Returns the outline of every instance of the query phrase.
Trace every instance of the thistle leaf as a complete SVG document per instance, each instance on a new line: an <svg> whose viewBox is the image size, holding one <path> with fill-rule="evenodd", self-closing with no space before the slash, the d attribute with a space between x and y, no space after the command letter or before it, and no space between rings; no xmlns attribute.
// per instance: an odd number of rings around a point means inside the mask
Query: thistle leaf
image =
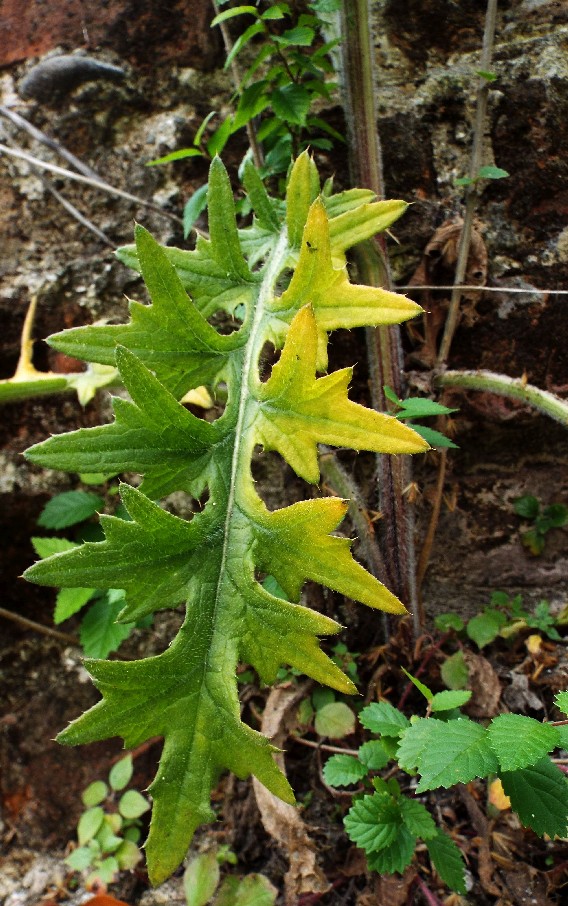
<svg viewBox="0 0 568 906"><path fill-rule="evenodd" d="M345 369L316 379L316 366L318 337L315 318L310 307L306 305L295 317L290 327L282 354L268 381L259 387L258 396L261 403L257 430L259 439L267 450L277 450L289 463L299 476L312 483L318 483L320 476L316 444L322 443L386 453L399 452L423 452L429 447L416 433L393 418L349 401L347 393L352 371Z"/></svg>
<svg viewBox="0 0 568 906"><path fill-rule="evenodd" d="M255 444L278 450L304 478L318 481L317 444L321 442L396 453L421 451L428 447L415 433L392 418L365 409L347 398L350 369L317 378L325 357L328 329L401 321L420 310L409 300L371 288L351 286L344 268L333 268L330 229L338 253L394 219L402 204L369 203L368 192L348 192L324 202L334 215L330 226L324 205L318 198L319 178L309 155L302 155L291 170L285 222L279 227L282 204L274 204L248 168L247 179L262 223L238 232L231 187L221 161L213 160L208 185L210 240L199 239L193 252L161 248L144 229L136 228L136 251L123 250L121 256L141 270L152 299L150 306L132 302L129 324L69 330L53 338L53 344L80 357L117 364L131 400L114 400L114 423L49 439L28 452L31 460L72 471L117 473L136 471L144 478L140 489L121 485L121 497L130 519L101 516L105 540L58 552L32 566L25 575L33 581L68 588L123 589L126 601L117 619L127 625L153 612L185 605L185 621L166 652L138 661L86 661L103 699L59 735L62 742L74 744L120 735L131 748L156 735L164 739L160 766L152 787L153 813L146 850L152 883L161 883L182 861L195 827L214 818L208 793L225 768L244 778L252 773L276 795L291 803L294 794L273 759L270 742L241 721L236 678L237 663L249 662L265 682L273 682L281 666L290 666L344 693L356 691L350 679L320 650L318 636L339 631L338 623L299 604L303 584L310 579L363 603L395 613L405 612L401 602L352 558L350 540L335 535L348 504L336 498L312 499L269 512L256 489L250 469ZM213 422L195 416L179 402L187 390L225 380L229 397L223 413ZM203 509L186 520L167 512L153 499L175 490L209 498ZM269 339L284 349L267 383L262 383L258 367L263 348ZM231 333L217 331L220 313L232 312L243 306L241 325ZM289 600L271 594L260 582L262 572L274 578ZM286 271L298 260L288 291L277 295ZM397 834L393 825L380 841L386 847ZM398 828L402 821L397 805L391 817Z"/></svg>
<svg viewBox="0 0 568 906"><path fill-rule="evenodd" d="M135 354L168 387L180 398L191 388L216 382L223 375L228 355L244 342L237 332L223 337L211 326L188 295L174 266L170 261L166 250L162 249L149 233L141 227L136 227L136 258L152 299L152 306L146 306L134 301L130 303L131 322L126 325L118 325L83 327L64 331L50 338L50 344L67 354L104 364L115 364L116 347L121 344ZM205 264L212 262L216 271L220 267L218 260L233 247L228 239L226 246L219 237L216 244L209 243L210 255L205 255ZM231 273L224 268L222 285L212 281L218 292L218 308L223 299L225 282L236 285ZM251 303L250 284L247 291L231 297L235 305ZM199 287L198 280L190 281L192 286ZM248 271L249 280L254 280Z"/></svg>

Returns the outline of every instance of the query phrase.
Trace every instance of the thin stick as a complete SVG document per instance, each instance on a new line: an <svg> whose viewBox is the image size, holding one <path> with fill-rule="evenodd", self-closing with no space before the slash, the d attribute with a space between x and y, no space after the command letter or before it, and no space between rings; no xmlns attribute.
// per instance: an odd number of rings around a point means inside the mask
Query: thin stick
<svg viewBox="0 0 568 906"><path fill-rule="evenodd" d="M102 180L86 177L69 170L41 160L19 149L13 149L0 143L0 152L17 159L23 160L32 165L83 184L99 189L108 193L146 207L177 223L182 224L181 218L164 210L158 205L110 185Z"/></svg>
<svg viewBox="0 0 568 906"><path fill-rule="evenodd" d="M56 199L71 215L75 219L93 233L104 243L111 248L115 248L116 244L101 230L91 221L85 216L71 203L60 194L46 177L38 173L38 176L44 186Z"/></svg>
<svg viewBox="0 0 568 906"><path fill-rule="evenodd" d="M482 160L483 140L489 93L489 83L480 76L477 99L473 138L473 143L469 175L473 182L466 191L466 205L463 226L461 231L454 284L448 315L438 357L438 364L443 364L447 361L454 334L457 327L462 291L458 288L464 281L470 249L473 220L478 198L476 184ZM493 50L497 10L497 0L488 0L480 68L484 71L490 71Z"/></svg>
<svg viewBox="0 0 568 906"><path fill-rule="evenodd" d="M424 898L428 904L428 906L442 906L441 902L438 898L426 885L417 873L415 878L415 882L419 888Z"/></svg>
<svg viewBox="0 0 568 906"><path fill-rule="evenodd" d="M27 120L14 111L0 104L0 114L7 118L16 126L26 131L35 139L57 153L65 159L82 174L93 179L100 180L99 175L93 170L59 143L32 124Z"/></svg>
<svg viewBox="0 0 568 906"><path fill-rule="evenodd" d="M0 616L13 622L27 629L46 635L75 646L79 646L79 640L74 636L59 631L43 625L10 611L0 607Z"/></svg>
<svg viewBox="0 0 568 906"><path fill-rule="evenodd" d="M395 291L433 291L437 290L446 291L451 291L455 289L468 292L475 291L479 293L503 293L526 294L530 295L534 294L551 295L568 295L568 290L560 290L551 288L547 289L541 289L533 288L527 289L515 287L494 287L463 284L455 285L413 285L397 286Z"/></svg>
<svg viewBox="0 0 568 906"><path fill-rule="evenodd" d="M449 308L439 352L437 358L438 367L445 365L458 323L462 292L469 255L474 215L478 198L476 186L482 159L483 139L487 111L489 88L487 81L479 77L469 178L473 181L466 191L466 202L464 220L460 236L456 269ZM447 451L441 451L436 488L436 494L425 540L420 554L417 575L417 586L420 588L427 569L430 555L440 515L446 467ZM490 69L494 43L497 9L497 0L488 0L485 19L485 24L480 69L486 71ZM420 611L421 615L423 610L420 597Z"/></svg>
<svg viewBox="0 0 568 906"><path fill-rule="evenodd" d="M297 736L293 736L294 741L308 747L325 751L337 754L344 754L356 756L357 754L357 750L343 748L316 742Z"/></svg>

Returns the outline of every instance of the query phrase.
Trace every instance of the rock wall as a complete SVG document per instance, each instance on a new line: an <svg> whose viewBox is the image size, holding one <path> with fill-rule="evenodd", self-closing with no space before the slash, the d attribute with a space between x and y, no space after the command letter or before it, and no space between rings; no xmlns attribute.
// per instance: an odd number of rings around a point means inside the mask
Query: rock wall
<svg viewBox="0 0 568 906"><path fill-rule="evenodd" d="M26 5L0 0L0 83L3 105L20 114L113 185L151 201L179 219L187 196L205 180L206 164L196 160L160 168L146 168L147 161L189 143L207 112L226 108L231 90L217 34L207 26L212 14L208 0L179 0L175 2L112 0L93 9L78 1L30 0ZM484 367L518 376L562 395L568 387L566 299L553 290L568 287L568 162L564 153L568 138L568 9L555 0L501 0L493 69L499 77L492 88L483 160L509 171L509 179L486 184L478 212L489 257L488 282L491 286L526 288L527 294L484 294L471 317L461 323L450 358L452 367ZM373 5L378 76L377 101L388 194L413 202L392 248L394 271L401 283L407 284L436 228L461 212L463 196L454 179L467 173L485 5L484 0L380 0ZM529 588L558 602L565 598L566 533L555 532L541 560L531 561L521 548L512 498L533 492L546 503L568 499L568 442L565 430L541 417L491 397L452 396L462 409L456 420L459 451L452 453L447 497L425 594L429 608L453 606L459 590L467 608L475 608L493 588ZM9 376L16 365L20 330L31 294L40 296L36 337L98 318L125 317L125 296L138 292L139 280L115 260L110 247L130 241L133 219L140 219L165 243L183 244L181 223L151 209L59 177L49 182L108 236L108 245L70 216L51 192L40 170L3 154L0 158L0 326L3 348L0 376ZM2 409L4 531L9 539L10 575L17 575L33 555L27 541L42 503L53 489L74 486L74 478L41 473L23 462L20 451L48 433L96 423L108 406L105 396L82 410L73 397L44 399ZM98 79L24 101L17 92L36 63L63 53L89 57L124 69L122 80ZM66 165L59 155L0 115L0 142L29 151L42 160ZM419 533L424 533L435 476L433 461L417 463ZM72 368L38 341L34 355L39 367ZM9 584L8 606L22 606L22 586ZM415 368L416 338L405 337L410 367ZM238 163L244 147L239 139L230 150L230 163ZM30 592L36 602L51 600L51 592ZM531 288L550 288L548 295L531 292Z"/></svg>

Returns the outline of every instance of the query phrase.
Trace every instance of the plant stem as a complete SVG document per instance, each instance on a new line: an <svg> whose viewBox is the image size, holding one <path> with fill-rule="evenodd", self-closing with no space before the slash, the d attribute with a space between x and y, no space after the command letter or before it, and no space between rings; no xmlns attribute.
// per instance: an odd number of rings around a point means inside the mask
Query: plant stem
<svg viewBox="0 0 568 906"><path fill-rule="evenodd" d="M254 126L250 120L246 124L246 128L247 136L252 153L255 166L258 170L264 165L264 157L261 145L259 143ZM225 49L226 57L228 58L233 48L233 44L226 21L219 23L219 25ZM240 87L242 79L240 69L234 57L231 61L231 70L236 87ZM212 0L212 4L216 17L221 12L217 0Z"/></svg>
<svg viewBox="0 0 568 906"><path fill-rule="evenodd" d="M525 403L568 428L568 402L553 394L528 383L522 378L512 378L508 376L488 371L469 371L449 370L437 375L434 380L435 386L444 387L457 387L470 390L489 392L511 399L515 399Z"/></svg>
<svg viewBox="0 0 568 906"><path fill-rule="evenodd" d="M437 360L438 367L445 365L459 320L460 306L470 250L473 221L478 199L477 181L482 160L483 144L489 89L489 83L479 76L469 176L472 181L466 190L466 199L464 219L459 241L457 262L449 309ZM427 569L440 514L447 459L447 452L443 451L440 456L436 486L436 494L426 536L419 559L417 584L420 589ZM494 42L497 8L497 0L488 0L486 11L480 69L486 71L490 70ZM422 617L422 602L420 598L420 605Z"/></svg>
<svg viewBox="0 0 568 906"><path fill-rule="evenodd" d="M76 637L45 626L6 609L0 606L0 616L11 621L16 623L26 629L30 629L35 632L46 635L75 646L79 646L79 641Z"/></svg>
<svg viewBox="0 0 568 906"><path fill-rule="evenodd" d="M334 453L328 447L323 447L320 457L320 468L325 479L340 496L349 501L349 512L360 542L363 556L371 573L377 578L385 573L382 556L376 540L375 533L370 515L362 500L360 491L352 477L342 466Z"/></svg>
<svg viewBox="0 0 568 906"><path fill-rule="evenodd" d="M291 738L296 742L308 747L337 754L344 754L356 756L357 754L357 750L344 748L308 740L298 736L292 736Z"/></svg>
<svg viewBox="0 0 568 906"><path fill-rule="evenodd" d="M466 200L464 220L460 238L454 284L447 319L438 357L438 364L443 364L447 361L454 334L457 327L462 293L459 285L464 283L469 253L473 220L478 198L477 181L482 159L483 141L490 85L486 80L480 77L477 98L469 177L473 180L466 190ZM497 0L488 0L480 68L484 71L490 71L493 50L496 22Z"/></svg>
<svg viewBox="0 0 568 906"><path fill-rule="evenodd" d="M418 561L416 576L416 580L418 595L418 609L420 625L423 625L425 616L421 592L423 582L428 566L431 552L440 515L447 462L447 449L442 449L439 453L438 471L433 506L427 530Z"/></svg>
<svg viewBox="0 0 568 906"><path fill-rule="evenodd" d="M377 126L373 57L368 0L345 0L342 6L342 86L349 139L351 180L353 184L372 189L380 199L385 197L380 144ZM379 488L379 508L383 518L380 524L379 540L384 568L382 579L412 611L416 609L412 509L402 492L410 481L410 457L377 456L377 468ZM401 397L403 361L399 327L395 326L366 330L372 403L375 408L384 412L387 407L383 388L387 384ZM389 264L383 237L356 247L354 255L361 282L390 289L391 282Z"/></svg>

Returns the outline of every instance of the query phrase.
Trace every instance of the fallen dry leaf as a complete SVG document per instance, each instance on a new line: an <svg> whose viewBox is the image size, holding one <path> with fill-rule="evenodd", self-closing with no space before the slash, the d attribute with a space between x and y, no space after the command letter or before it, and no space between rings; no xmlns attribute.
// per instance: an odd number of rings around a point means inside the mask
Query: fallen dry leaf
<svg viewBox="0 0 568 906"><path fill-rule="evenodd" d="M463 223L460 217L443 223L436 231L425 248L419 265L410 281L410 286L445 286L453 284ZM426 311L423 317L424 333L422 346L414 352L412 358L424 364L433 365L437 356L437 337L445 322L450 292L445 292L443 297L430 291L421 291L420 301ZM465 276L466 285L482 286L486 284L488 257L487 250L482 236L480 223L474 223L471 234L470 248ZM482 294L478 292L464 291L461 298L460 316L469 326L476 320L475 307ZM411 332L417 335L415 328L410 328Z"/></svg>
<svg viewBox="0 0 568 906"><path fill-rule="evenodd" d="M511 806L510 798L504 792L501 780L498 778L489 783L488 796L488 802L500 811L508 810Z"/></svg>
<svg viewBox="0 0 568 906"><path fill-rule="evenodd" d="M317 865L315 845L309 836L305 825L296 808L283 802L267 790L257 779L253 777L253 786L263 825L268 834L283 848L289 860L289 867L284 879L284 898L286 906L293 906L301 895L315 893L325 893L331 886ZM274 688L270 693L265 706L261 730L278 749L282 746L287 735L286 722L296 705L306 694L305 686ZM274 756L281 770L285 771L283 752Z"/></svg>
<svg viewBox="0 0 568 906"><path fill-rule="evenodd" d="M501 694L501 686L498 676L490 662L482 656L465 650L464 657L469 671L468 688L472 690L472 696L465 709L470 717L478 719L488 719L494 717L498 712L498 705Z"/></svg>

